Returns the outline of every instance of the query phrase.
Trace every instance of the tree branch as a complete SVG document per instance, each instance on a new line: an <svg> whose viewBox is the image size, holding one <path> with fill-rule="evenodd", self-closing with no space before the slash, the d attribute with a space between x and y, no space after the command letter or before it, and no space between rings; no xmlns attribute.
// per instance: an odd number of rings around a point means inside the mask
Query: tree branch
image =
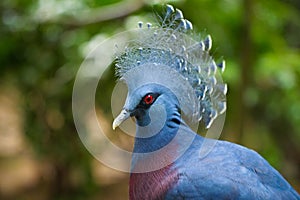
<svg viewBox="0 0 300 200"><path fill-rule="evenodd" d="M83 26L91 24L97 23L123 17L129 15L143 7L146 4L144 0L125 0L120 2L110 5L97 8L91 10L85 11L80 12L75 15L64 16L60 16L57 18L50 21L53 23L57 23L66 25L77 26Z"/></svg>

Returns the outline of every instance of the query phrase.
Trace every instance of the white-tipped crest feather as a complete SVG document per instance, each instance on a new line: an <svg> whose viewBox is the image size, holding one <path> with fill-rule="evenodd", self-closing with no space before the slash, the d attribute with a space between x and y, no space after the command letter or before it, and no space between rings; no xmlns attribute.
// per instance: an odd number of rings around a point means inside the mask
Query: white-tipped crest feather
<svg viewBox="0 0 300 200"><path fill-rule="evenodd" d="M218 65L208 53L211 48L212 44L211 36L209 35L202 41L197 41L192 38L192 32L193 27L192 23L184 18L182 13L179 9L175 9L170 5L166 5L162 16L158 16L159 24L153 27L149 22L146 29L141 28L143 23L139 22L140 29L138 36L135 40L128 44L124 52L120 52L116 61L116 66L117 76L122 77L129 71L137 67L145 65L163 66L167 66L181 74L186 81L191 85L199 102L197 119L201 119L205 124L206 128L209 128L215 118L226 110L226 99L227 85L222 82L221 76L217 69L220 68L223 73L225 66L225 61ZM130 85L131 80L125 80ZM160 78L169 78L160 76Z"/></svg>

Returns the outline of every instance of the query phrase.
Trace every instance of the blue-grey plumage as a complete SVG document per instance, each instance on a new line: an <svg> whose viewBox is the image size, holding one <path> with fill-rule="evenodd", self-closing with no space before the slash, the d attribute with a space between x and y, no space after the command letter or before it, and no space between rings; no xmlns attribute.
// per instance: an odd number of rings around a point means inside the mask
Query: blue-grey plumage
<svg viewBox="0 0 300 200"><path fill-rule="evenodd" d="M150 84L137 89L128 99L127 103L124 107L132 116L136 117L138 125L142 127L150 124L148 131L138 129L135 141L134 153L147 153L159 150L173 141L178 133L179 126L182 126L183 134L180 138L175 139L176 147L169 149L158 154L159 158L151 159L149 163L145 160L134 155L132 167L145 167L152 163L156 164L161 159L165 161L172 160L165 165L169 168L162 168L164 173L161 172L152 176L148 173L139 173L140 178L135 178L136 173L131 173L130 192L130 199L165 199L259 199L263 200L268 199L272 200L277 199L300 199L299 195L296 192L282 176L265 160L260 155L253 151L244 147L224 141L218 141L212 151L206 157L200 157L199 153L202 147L204 140L211 140L202 137L193 132L185 123L181 117L179 105L175 95L166 88L160 85ZM158 118L166 112L166 121L156 135L147 135L153 133L157 122L151 123L149 115L151 108L157 105L161 105L165 109L156 112ZM181 156L176 155L182 147L180 145L185 143L186 138L193 139L191 143ZM144 101L148 94L152 94L154 99L149 101L151 105L147 105ZM171 174L177 179L170 179ZM157 194L162 195L157 198ZM156 184L155 188L152 184Z"/></svg>
<svg viewBox="0 0 300 200"><path fill-rule="evenodd" d="M205 158L200 158L196 156L204 140L201 136L197 136L193 143L186 153L175 162L173 168L177 170L179 178L177 182L166 194L165 199L244 199L271 200L280 199L299 200L300 197L297 193L283 177L264 159L256 152L247 148L231 143L224 141L218 141L216 145L210 153Z"/></svg>
<svg viewBox="0 0 300 200"><path fill-rule="evenodd" d="M228 86L221 81L218 67L223 73L225 66L224 61L217 65L210 56L208 52L211 47L211 36L199 42L187 38L185 34L192 29L191 23L184 19L181 11L167 4L164 16L159 17L161 24L157 29L149 28L141 33L142 37L130 44L124 53L118 56L117 64L117 74L120 78L125 80L128 86L128 93L123 110L113 123L114 129L129 117L136 117L137 129L135 138L134 153L132 159L129 193L131 199L262 199L291 199L300 200L300 196L280 174L270 164L254 151L236 144L208 139L196 134L190 127L189 123L184 118L184 114L203 121L208 129L216 118L226 110L225 98ZM207 141L211 141L214 145L210 152L202 157L200 153Z"/></svg>

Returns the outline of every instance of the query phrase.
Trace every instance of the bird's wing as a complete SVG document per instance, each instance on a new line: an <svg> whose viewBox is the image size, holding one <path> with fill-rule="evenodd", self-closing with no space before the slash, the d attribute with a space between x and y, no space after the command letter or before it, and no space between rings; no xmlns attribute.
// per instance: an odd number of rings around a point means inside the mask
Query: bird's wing
<svg viewBox="0 0 300 200"><path fill-rule="evenodd" d="M199 147L197 146L193 147L191 151L186 153L191 155L184 156L182 160L177 161L179 179L176 185L167 193L166 197L170 199L295 199L299 199L299 196L288 183L275 169L270 166L268 162L255 152L251 150L241 146L226 142L218 141L218 143L214 149L209 155L202 159L196 156L195 155Z"/></svg>
<svg viewBox="0 0 300 200"><path fill-rule="evenodd" d="M241 166L243 166L247 169L249 174L254 174L261 186L273 193L280 199L300 199L300 196L296 192L291 186L278 171L274 168L261 156L256 152L247 148L237 145L231 143L227 143L232 146L236 146L241 151L236 151L237 157L239 161Z"/></svg>

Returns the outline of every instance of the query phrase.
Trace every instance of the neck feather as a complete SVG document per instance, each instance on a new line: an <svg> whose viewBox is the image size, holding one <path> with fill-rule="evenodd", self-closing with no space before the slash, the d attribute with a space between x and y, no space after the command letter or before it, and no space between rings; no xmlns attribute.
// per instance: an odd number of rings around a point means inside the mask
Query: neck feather
<svg viewBox="0 0 300 200"><path fill-rule="evenodd" d="M142 131L145 129L137 129L137 131L135 141L134 152L137 153L146 153L155 151L167 145L175 136L178 131L180 124L184 126L184 123L181 117L179 109L177 106L170 106L169 108L168 106L168 111L166 116L166 120L161 130L149 137L145 137L145 133ZM152 125L155 126L155 124Z"/></svg>

